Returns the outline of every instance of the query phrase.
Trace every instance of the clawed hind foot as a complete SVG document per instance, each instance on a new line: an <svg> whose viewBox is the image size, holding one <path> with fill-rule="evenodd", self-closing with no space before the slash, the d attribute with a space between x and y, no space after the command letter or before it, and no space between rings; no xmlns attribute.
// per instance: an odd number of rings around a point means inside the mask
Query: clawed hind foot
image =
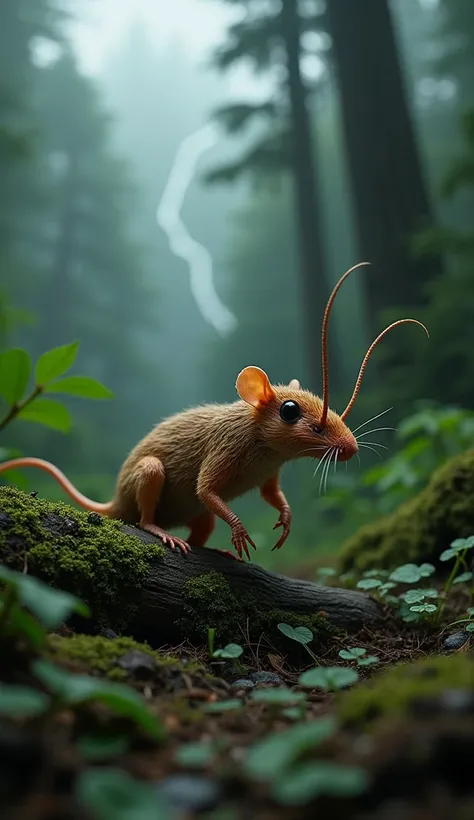
<svg viewBox="0 0 474 820"><path fill-rule="evenodd" d="M191 547L186 542L179 538L168 533L158 526L153 524L141 524L138 526L143 530L159 538L164 544L166 546L170 547L172 551L175 551L176 547L186 556L191 552Z"/></svg>

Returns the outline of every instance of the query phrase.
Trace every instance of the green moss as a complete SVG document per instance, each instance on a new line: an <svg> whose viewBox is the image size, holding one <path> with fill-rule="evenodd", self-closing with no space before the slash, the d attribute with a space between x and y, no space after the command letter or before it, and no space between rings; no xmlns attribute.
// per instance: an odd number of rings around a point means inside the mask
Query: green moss
<svg viewBox="0 0 474 820"><path fill-rule="evenodd" d="M391 514L361 529L342 546L340 563L343 571L355 569L361 571L374 568L392 568L408 562L427 562L436 563L442 550L455 538L468 536L474 533L474 449L454 458L434 473L425 489L412 499L403 504Z"/></svg>
<svg viewBox="0 0 474 820"><path fill-rule="evenodd" d="M91 606L95 620L105 623L122 632L133 618L150 562L164 556L164 548L158 544L142 543L137 537L126 534L121 528L120 522L76 510L65 504L35 498L13 487L0 487L0 512L3 516L3 525L0 529L0 562L21 570L27 553L29 570L57 588L68 590L83 599Z"/></svg>
<svg viewBox="0 0 474 820"><path fill-rule="evenodd" d="M184 665L178 658L171 655L166 655L154 650L147 644L138 643L129 638L119 638L111 639L100 636L74 635L70 637L63 637L56 635L51 635L48 640L49 649L53 658L59 662L71 662L79 664L93 673L115 680L125 680L128 676L127 672L116 664L119 659L132 650L136 650L151 656L159 669L170 668L189 673L199 672L205 675L207 674L203 666L197 662Z"/></svg>
<svg viewBox="0 0 474 820"><path fill-rule="evenodd" d="M411 663L400 664L374 677L367 683L361 684L341 695L338 707L338 715L343 722L349 724L366 723L384 716L406 714L414 700L425 697L438 696L443 690L455 688L474 688L474 661L471 655L460 653L447 656L436 656Z"/></svg>
<svg viewBox="0 0 474 820"><path fill-rule="evenodd" d="M277 624L282 622L294 626L305 626L313 632L315 645L320 645L341 631L332 625L325 616L319 614L307 615L276 609L272 610L264 609L251 594L233 591L225 578L219 572L211 571L187 582L184 587L184 613L180 625L188 636L194 636L201 640L206 639L209 628L216 627L216 639L219 647L230 641L239 643L242 639L242 629L248 630L251 639L258 641L264 632L275 646L280 646L286 653L298 650L298 645L282 635L277 628Z"/></svg>

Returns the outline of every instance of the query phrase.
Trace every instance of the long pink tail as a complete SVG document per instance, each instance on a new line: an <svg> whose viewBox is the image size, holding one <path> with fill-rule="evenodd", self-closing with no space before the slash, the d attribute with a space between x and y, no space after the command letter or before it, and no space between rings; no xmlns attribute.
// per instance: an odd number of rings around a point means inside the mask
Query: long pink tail
<svg viewBox="0 0 474 820"><path fill-rule="evenodd" d="M61 471L54 465L42 459L33 457L26 457L11 460L0 463L0 473L6 472L7 470L26 467L35 467L40 469L52 476L60 485L69 496L79 505L85 509L99 513L107 517L112 510L113 502L103 503L95 502L90 499L79 492Z"/></svg>

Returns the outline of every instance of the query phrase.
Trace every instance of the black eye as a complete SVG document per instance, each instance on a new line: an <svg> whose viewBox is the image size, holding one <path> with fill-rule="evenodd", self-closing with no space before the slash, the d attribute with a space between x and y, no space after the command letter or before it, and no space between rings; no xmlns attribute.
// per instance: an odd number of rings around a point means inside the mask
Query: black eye
<svg viewBox="0 0 474 820"><path fill-rule="evenodd" d="M283 421L290 424L295 423L301 416L301 412L298 403L290 400L283 403L280 407L280 416Z"/></svg>

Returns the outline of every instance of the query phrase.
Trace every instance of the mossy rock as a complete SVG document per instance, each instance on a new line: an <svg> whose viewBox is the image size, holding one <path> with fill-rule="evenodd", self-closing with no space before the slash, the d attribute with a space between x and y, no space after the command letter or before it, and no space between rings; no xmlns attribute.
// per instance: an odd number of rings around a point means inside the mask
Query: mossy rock
<svg viewBox="0 0 474 820"><path fill-rule="evenodd" d="M417 563L428 562L437 564L440 554L454 539L468 536L474 533L474 450L470 450L455 457L436 471L423 491L402 505L392 513L362 528L342 545L340 563L343 572L354 569L360 571L377 568L391 569L405 563Z"/></svg>
<svg viewBox="0 0 474 820"><path fill-rule="evenodd" d="M229 642L237 642L244 637L256 642L264 635L271 641L272 645L289 655L308 657L301 645L283 635L278 629L278 623L286 623L293 627L306 626L313 634L313 646L317 648L326 644L337 635L341 636L346 633L333 626L323 614L304 615L276 609L263 609L253 594L233 591L224 576L214 570L186 582L184 589L184 615L181 620L181 626L185 633L202 641L206 639L209 628L216 628L216 646L220 647Z"/></svg>
<svg viewBox="0 0 474 820"><path fill-rule="evenodd" d="M22 570L26 558L29 571L57 588L71 591L89 604L96 624L106 624L118 632L124 632L133 619L140 599L142 586L148 574L150 563L164 557L164 548L156 543L145 543L123 531L120 523L94 514L76 510L66 504L35 498L14 487L1 486L0 491L0 562L17 570Z"/></svg>
<svg viewBox="0 0 474 820"><path fill-rule="evenodd" d="M358 685L341 695L338 705L338 716L343 723L351 725L367 723L384 717L405 715L409 713L414 702L419 699L436 697L446 690L474 688L474 657L472 653L461 653L447 656L435 656L410 663L400 664L373 677L369 682Z"/></svg>
<svg viewBox="0 0 474 820"><path fill-rule="evenodd" d="M207 676L205 668L197 662L184 663L177 657L154 650L146 643L139 643L130 638L120 637L112 639L100 636L76 635L69 637L64 637L57 635L51 635L48 639L48 650L51 658L59 663L66 664L71 663L84 668L89 673L114 680L123 681L129 677L129 673L118 664L119 660L132 651L137 651L151 657L158 671L169 670L191 673L198 672Z"/></svg>

